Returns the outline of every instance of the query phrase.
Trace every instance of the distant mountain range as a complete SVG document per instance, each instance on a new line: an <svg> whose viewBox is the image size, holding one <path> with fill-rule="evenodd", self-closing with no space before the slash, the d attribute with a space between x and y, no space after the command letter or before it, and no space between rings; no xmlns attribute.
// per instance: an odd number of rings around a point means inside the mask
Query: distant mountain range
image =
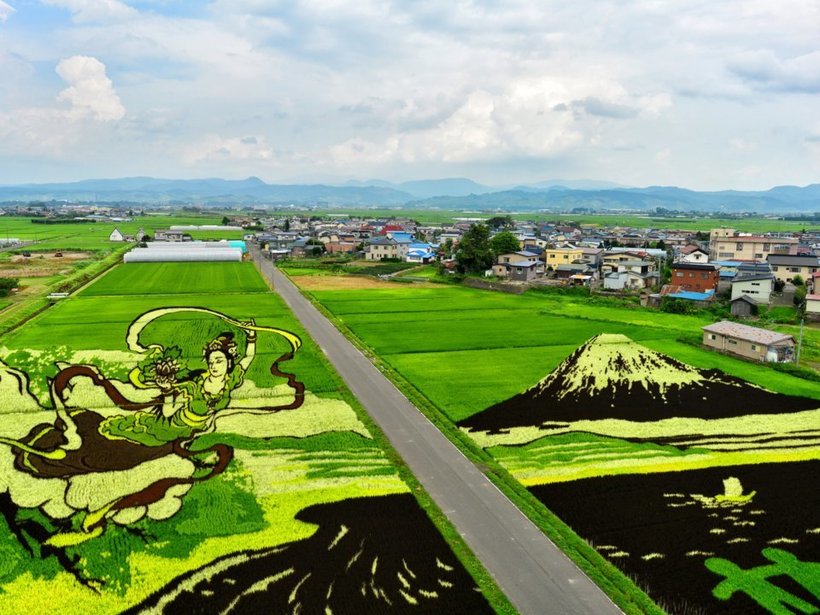
<svg viewBox="0 0 820 615"><path fill-rule="evenodd" d="M658 186L635 188L594 180L550 180L532 184L496 187L486 186L465 178L423 180L395 183L378 180L347 182L341 185L317 184L267 184L255 176L243 180L205 179L183 180L135 177L118 179L88 180L69 183L33 184L0 186L0 202L62 201L79 202L114 202L217 206L241 204L379 207L405 207L421 209L527 211L617 210L654 211L658 208L680 211L775 213L779 214L820 212L820 183L804 187L782 186L765 191L735 191L701 192L675 187Z"/></svg>

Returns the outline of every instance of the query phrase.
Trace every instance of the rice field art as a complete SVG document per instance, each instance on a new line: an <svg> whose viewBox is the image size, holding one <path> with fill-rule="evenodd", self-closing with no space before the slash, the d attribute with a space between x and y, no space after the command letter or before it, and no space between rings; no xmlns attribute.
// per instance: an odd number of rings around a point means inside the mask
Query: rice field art
<svg viewBox="0 0 820 615"><path fill-rule="evenodd" d="M490 613L494 612L353 407L341 395L312 394L287 364L305 349L302 338L292 331L198 306L157 307L136 315L107 348L68 351L55 340L53 349L4 348L0 371L3 424L0 428L0 611L20 613L422 613L427 612Z"/></svg>
<svg viewBox="0 0 820 615"><path fill-rule="evenodd" d="M817 613L820 609L820 401L772 392L716 370L698 369L638 344L621 334L600 334L580 346L543 379L525 391L458 422L459 427L481 445L540 501L631 579L668 613Z"/></svg>

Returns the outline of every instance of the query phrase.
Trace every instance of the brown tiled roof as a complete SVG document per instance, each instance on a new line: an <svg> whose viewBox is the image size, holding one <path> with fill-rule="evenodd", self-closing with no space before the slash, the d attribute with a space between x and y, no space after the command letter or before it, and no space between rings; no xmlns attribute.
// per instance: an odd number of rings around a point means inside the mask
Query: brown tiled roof
<svg viewBox="0 0 820 615"><path fill-rule="evenodd" d="M788 340L794 338L790 335L746 325L730 321L722 321L702 328L704 331L717 334L767 345Z"/></svg>

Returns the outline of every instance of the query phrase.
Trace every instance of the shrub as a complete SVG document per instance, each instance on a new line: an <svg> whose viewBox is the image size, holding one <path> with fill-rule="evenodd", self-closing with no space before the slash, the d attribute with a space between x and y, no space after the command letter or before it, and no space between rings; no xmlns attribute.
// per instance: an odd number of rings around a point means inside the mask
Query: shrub
<svg viewBox="0 0 820 615"><path fill-rule="evenodd" d="M665 312L677 314L693 314L698 311L697 307L689 301L668 297L662 297L660 309Z"/></svg>
<svg viewBox="0 0 820 615"><path fill-rule="evenodd" d="M17 287L19 280L18 278L12 278L0 278L0 296L6 296L10 293L11 289Z"/></svg>

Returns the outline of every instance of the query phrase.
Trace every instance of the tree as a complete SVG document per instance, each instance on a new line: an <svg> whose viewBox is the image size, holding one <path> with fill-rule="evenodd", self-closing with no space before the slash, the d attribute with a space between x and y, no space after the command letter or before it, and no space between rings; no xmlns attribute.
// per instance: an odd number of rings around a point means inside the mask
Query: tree
<svg viewBox="0 0 820 615"><path fill-rule="evenodd" d="M491 218L487 220L487 226L492 229L495 230L502 228L506 229L514 227L514 222L510 214L505 216L496 216Z"/></svg>
<svg viewBox="0 0 820 615"><path fill-rule="evenodd" d="M283 225L283 230L284 232L288 232L290 229L290 222L288 218L286 218Z"/></svg>
<svg viewBox="0 0 820 615"><path fill-rule="evenodd" d="M228 216L223 216L221 224L224 226L226 226L230 225L230 218L229 220Z"/></svg>
<svg viewBox="0 0 820 615"><path fill-rule="evenodd" d="M16 288L19 282L18 278L0 278L0 296L7 296L12 288Z"/></svg>
<svg viewBox="0 0 820 615"><path fill-rule="evenodd" d="M795 287L795 293L793 299L793 304L799 308L805 303L806 299L807 291L806 286L803 285Z"/></svg>
<svg viewBox="0 0 820 615"><path fill-rule="evenodd" d="M805 284L803 278L798 274L799 275L795 275L791 280L791 282L795 287L804 286Z"/></svg>
<svg viewBox="0 0 820 615"><path fill-rule="evenodd" d="M489 241L489 228L483 224L473 224L463 236L456 254L456 263L459 273L472 273L484 271L492 266L494 260Z"/></svg>
<svg viewBox="0 0 820 615"><path fill-rule="evenodd" d="M495 257L503 254L515 252L520 249L520 244L516 237L510 231L503 231L496 234L490 241L490 246Z"/></svg>

